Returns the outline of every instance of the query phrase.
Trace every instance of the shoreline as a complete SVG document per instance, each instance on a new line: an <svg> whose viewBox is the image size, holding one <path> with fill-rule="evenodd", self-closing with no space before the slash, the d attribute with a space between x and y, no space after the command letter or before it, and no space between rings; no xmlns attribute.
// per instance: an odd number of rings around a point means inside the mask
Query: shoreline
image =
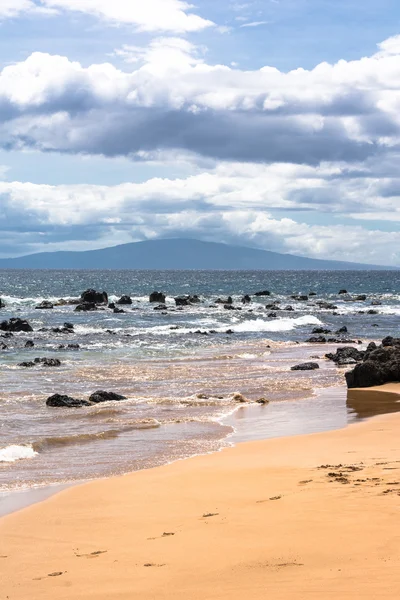
<svg viewBox="0 0 400 600"><path fill-rule="evenodd" d="M328 417L324 428L306 431L297 430L291 423L290 432L286 431L277 435L269 435L267 429L267 420L259 418L264 416L265 406L252 403L237 406L232 412L217 420L220 425L231 427L233 431L220 441L227 443L215 450L176 459L161 465L115 475L67 482L63 483L45 484L24 489L0 491L0 520L9 515L19 512L58 494L65 489L80 486L98 481L104 481L118 477L127 476L156 468L162 468L183 460L190 460L199 456L207 456L241 444L255 441L283 439L316 433L326 433L332 431L339 431L357 423L359 418L362 422L383 414L389 414L393 412L400 412L400 405L396 407L396 395L400 404L400 384L390 383L377 387L346 390L348 395L354 396L355 406L359 406L359 396L365 396L364 401L368 399L365 410L352 421L341 424L333 425ZM331 395L338 396L342 394L344 389L342 386L332 386L328 388L316 388L312 397L299 400L283 401L295 403L309 401L312 409L312 403L318 396L322 397ZM278 407L282 403L275 403Z"/></svg>
<svg viewBox="0 0 400 600"><path fill-rule="evenodd" d="M325 595L340 600L357 597L395 599L400 595L400 530L397 517L400 492L400 444L398 438L400 414L386 414L333 431L244 443L217 452L122 476L93 481L67 489L39 503L0 519L0 561L6 568L3 593L15 599L60 597L85 599L129 598L136 594L142 599L215 599L264 598L267 592L280 599L302 599L308 594ZM400 383L386 393L400 395Z"/></svg>

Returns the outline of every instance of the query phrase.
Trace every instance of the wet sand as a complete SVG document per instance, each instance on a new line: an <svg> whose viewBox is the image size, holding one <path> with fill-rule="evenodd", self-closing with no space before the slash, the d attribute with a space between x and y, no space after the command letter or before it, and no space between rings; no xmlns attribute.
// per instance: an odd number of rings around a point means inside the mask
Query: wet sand
<svg viewBox="0 0 400 600"><path fill-rule="evenodd" d="M0 565L3 597L15 600L60 599L105 600L113 599L170 600L232 600L273 598L302 600L306 597L337 599L397 599L400 594L400 526L398 516L400 501L400 414L390 414L332 432L246 443L220 452L125 476L98 481L69 489L43 502L0 520ZM389 393L400 393L400 385L396 385Z"/></svg>

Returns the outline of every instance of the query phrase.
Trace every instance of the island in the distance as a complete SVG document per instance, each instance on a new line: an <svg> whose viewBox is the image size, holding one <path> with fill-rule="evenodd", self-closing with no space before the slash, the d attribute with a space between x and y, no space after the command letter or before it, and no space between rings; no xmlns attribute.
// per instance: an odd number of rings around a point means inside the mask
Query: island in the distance
<svg viewBox="0 0 400 600"><path fill-rule="evenodd" d="M65 251L38 253L14 258L0 259L0 269L80 269L95 270L99 269L142 270L368 270L372 269L381 270L396 269L396 267L390 267L360 263L315 259L288 254L283 254L259 249L191 239L158 239L125 244L97 250L83 251Z"/></svg>

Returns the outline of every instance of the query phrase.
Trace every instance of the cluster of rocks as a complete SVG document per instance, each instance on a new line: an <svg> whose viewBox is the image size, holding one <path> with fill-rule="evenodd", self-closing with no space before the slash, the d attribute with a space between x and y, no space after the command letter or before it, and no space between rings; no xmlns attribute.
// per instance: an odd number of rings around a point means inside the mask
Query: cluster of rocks
<svg viewBox="0 0 400 600"><path fill-rule="evenodd" d="M378 346L373 342L368 346L367 350L362 358L362 362L358 363L353 370L346 373L346 380L348 388L365 387L369 387L384 384L390 382L400 382L400 338L395 338L388 336L382 340L382 344Z"/></svg>
<svg viewBox="0 0 400 600"><path fill-rule="evenodd" d="M44 357L46 358L36 358L32 361L24 362L18 364L19 367L30 368L37 366L50 367L60 367L61 363L59 359L52 358L48 358Z"/></svg>
<svg viewBox="0 0 400 600"><path fill-rule="evenodd" d="M91 395L88 400L74 398L67 395L55 394L49 397L46 401L46 405L50 407L54 407L77 408L87 406L92 406L100 403L112 401L119 401L126 400L126 397L113 392L101 391L97 391Z"/></svg>

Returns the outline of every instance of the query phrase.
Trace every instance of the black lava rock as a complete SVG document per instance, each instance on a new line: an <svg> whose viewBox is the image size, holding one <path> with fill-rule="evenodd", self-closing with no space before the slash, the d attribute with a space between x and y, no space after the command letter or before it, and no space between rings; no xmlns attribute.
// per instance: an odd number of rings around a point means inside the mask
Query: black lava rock
<svg viewBox="0 0 400 600"><path fill-rule="evenodd" d="M384 339L382 345L374 349L371 343L365 354L363 362L357 365L354 369L346 374L346 380L349 388L360 387L369 387L379 385L390 382L396 382L400 381L400 338L389 337Z"/></svg>
<svg viewBox="0 0 400 600"><path fill-rule="evenodd" d="M55 394L48 398L45 404L50 407L58 407L75 408L87 406L91 406L90 402L85 400L77 399L70 397L66 395Z"/></svg>
<svg viewBox="0 0 400 600"><path fill-rule="evenodd" d="M106 292L99 292L93 289L88 289L81 294L82 303L103 304L108 304L108 296Z"/></svg>
<svg viewBox="0 0 400 600"><path fill-rule="evenodd" d="M127 295L123 295L117 302L118 305L130 305L133 303L131 297Z"/></svg>
<svg viewBox="0 0 400 600"><path fill-rule="evenodd" d="M310 362L306 362L308 363L304 363L296 365L292 367L291 368L292 371L299 371L314 370L319 369L319 365L318 363Z"/></svg>
<svg viewBox="0 0 400 600"><path fill-rule="evenodd" d="M53 309L54 307L54 306L51 302L47 301L42 301L40 304L35 307L36 309L40 310Z"/></svg>
<svg viewBox="0 0 400 600"><path fill-rule="evenodd" d="M150 294L149 299L150 302L153 303L165 304L166 296L166 295L161 292L155 291Z"/></svg>
<svg viewBox="0 0 400 600"><path fill-rule="evenodd" d="M31 332L34 330L28 322L28 321L17 318L12 318L8 321L4 321L0 323L0 330L8 332Z"/></svg>
<svg viewBox="0 0 400 600"><path fill-rule="evenodd" d="M97 391L89 397L89 401L93 403L100 403L110 401L119 401L128 399L124 396L113 392L101 391Z"/></svg>

